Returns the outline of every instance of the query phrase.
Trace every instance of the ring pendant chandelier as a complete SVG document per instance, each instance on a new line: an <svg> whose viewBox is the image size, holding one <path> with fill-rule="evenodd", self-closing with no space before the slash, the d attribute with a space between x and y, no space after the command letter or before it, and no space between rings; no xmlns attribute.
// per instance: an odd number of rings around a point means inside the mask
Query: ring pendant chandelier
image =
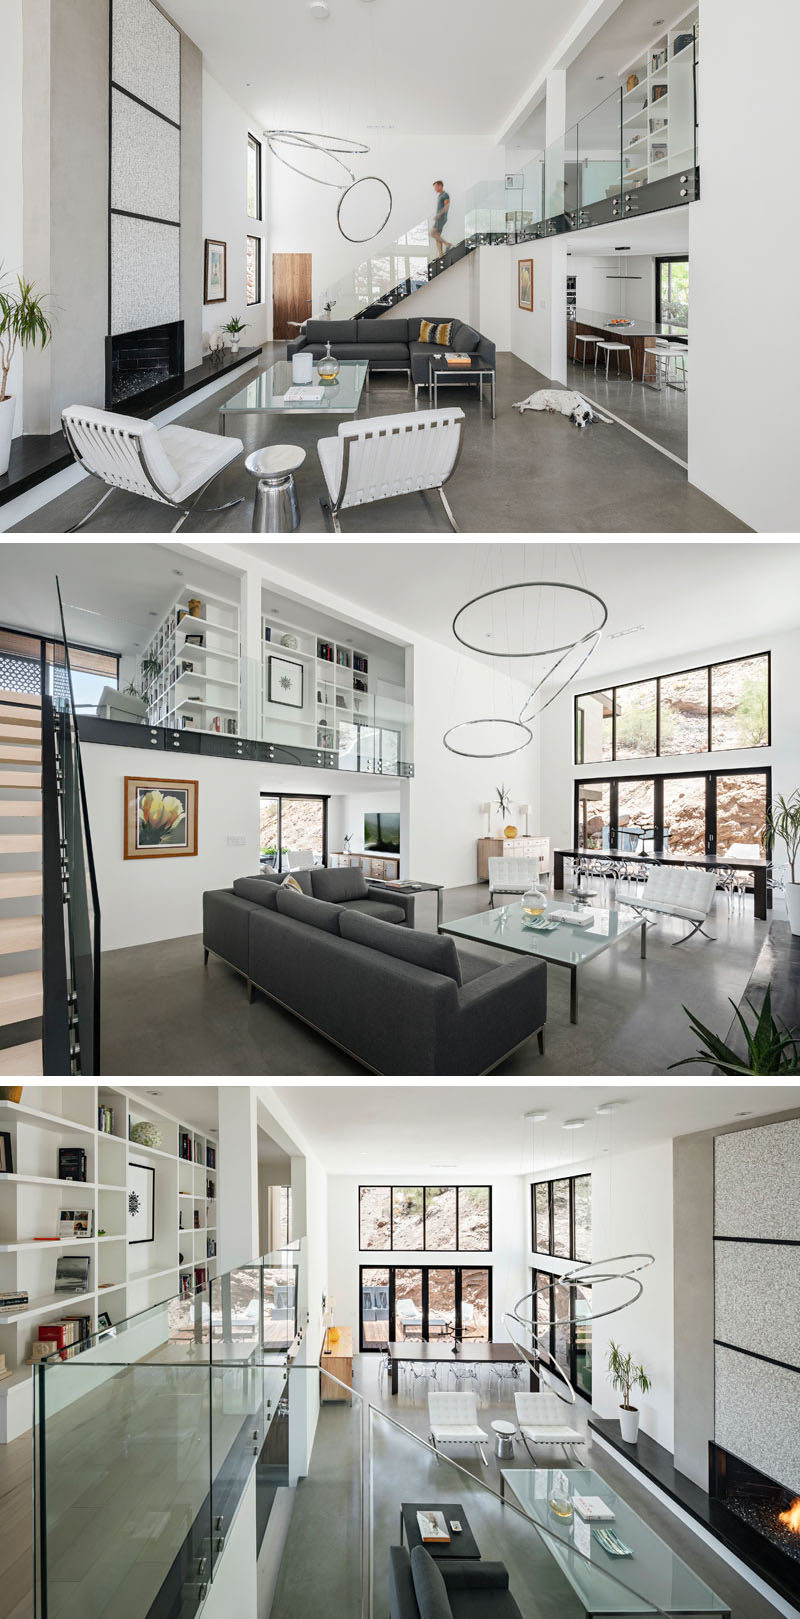
<svg viewBox="0 0 800 1619"><path fill-rule="evenodd" d="M357 177L344 158L369 155L370 148L367 144L350 138L327 135L323 133L288 129L270 129L262 131L269 149L274 157L295 173L311 181L337 190L341 193L337 208L337 228L347 241L358 244L374 239L385 227L392 213L393 201L391 189L386 181L375 175ZM385 194L386 210L378 226L364 235L353 235L342 224L342 207L357 189L366 185L377 185ZM287 148L292 154L317 153L330 160L349 177L349 184L338 178L327 179L291 161L286 154Z"/></svg>

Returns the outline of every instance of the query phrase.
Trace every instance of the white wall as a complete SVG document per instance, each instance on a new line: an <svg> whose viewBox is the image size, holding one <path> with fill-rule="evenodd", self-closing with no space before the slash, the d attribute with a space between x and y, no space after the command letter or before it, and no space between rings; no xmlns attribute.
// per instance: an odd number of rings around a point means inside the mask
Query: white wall
<svg viewBox="0 0 800 1619"><path fill-rule="evenodd" d="M262 142L262 174L265 184L261 221L251 220L247 212L247 133L260 136L260 131L205 68L203 72L203 236L227 242L227 303L203 305L202 322L204 332L211 332L237 315L248 324L241 341L245 345L260 344L268 336L269 284L269 252L266 220L269 201L265 186L268 174L267 154ZM262 236L262 303L248 308L246 304L246 236ZM198 266L198 287L202 289L202 268Z"/></svg>
<svg viewBox="0 0 800 1619"><path fill-rule="evenodd" d="M588 256L583 254L568 254L567 272L576 275L576 300L578 309L629 316L629 318L652 320L655 315L655 256L634 256L626 254ZM629 280L609 279L609 276L619 277L624 269Z"/></svg>
<svg viewBox="0 0 800 1619"><path fill-rule="evenodd" d="M479 330L479 304L478 299L476 254L472 253L443 272L436 281L411 294L398 306L387 311L378 319L453 317Z"/></svg>
<svg viewBox="0 0 800 1619"><path fill-rule="evenodd" d="M0 258L5 273L14 276L23 270L23 211L22 178L23 174L22 51L23 45L22 0L3 0L2 38L4 62L3 83L3 159L0 165L0 220L2 227ZM19 355L15 360L8 378L8 392L16 397L14 435L21 435L23 427L22 384L22 361Z"/></svg>
<svg viewBox="0 0 800 1619"><path fill-rule="evenodd" d="M393 1252L359 1251L358 1202L359 1176L328 1176L328 1276L337 1325L351 1326L356 1350L359 1342L359 1265L461 1265L492 1268L493 1298L492 1338L504 1342L509 1337L502 1314L515 1304L529 1287L525 1262L525 1216L523 1183L520 1176L487 1177L485 1171L460 1168L454 1180L460 1184L492 1184L492 1251L486 1255L472 1251L423 1252L401 1251ZM406 1174L393 1173L384 1177L370 1165L360 1178L363 1184L427 1184L435 1178L432 1171L417 1164Z"/></svg>
<svg viewBox="0 0 800 1619"><path fill-rule="evenodd" d="M432 181L442 177L452 202L445 237L455 243L463 237L464 215L469 188L479 182L503 177L504 149L489 142L472 147L455 142L448 145L433 142L424 134L415 140L391 131L366 132L373 146L369 155L354 162L355 174L374 174L386 180L393 194L393 210L386 228L375 239L359 245L348 243L339 231L336 220L337 192L291 172L283 162L270 158L270 252L306 252L312 255L313 312L320 315L326 291L367 257L386 253L412 227L432 220L437 202ZM425 254L434 245L427 242L407 248L407 252Z"/></svg>
<svg viewBox="0 0 800 1619"><path fill-rule="evenodd" d="M796 472L797 413L795 377L800 341L790 317L785 329L783 354L768 366L767 403L755 379L755 367L742 366L742 350L734 335L751 313L775 308L775 266L791 266L797 254L796 181L792 155L795 143L796 62L800 56L800 8L783 0L766 0L759 12L759 38L773 42L774 49L751 49L751 12L743 0L702 0L698 78L701 199L689 209L692 385L689 392L689 480L757 531L793 532L800 528L800 496ZM731 85L746 86L746 116L731 116ZM765 154L764 132L768 132L769 155Z"/></svg>
<svg viewBox="0 0 800 1619"><path fill-rule="evenodd" d="M656 774L724 768L733 772L740 768L773 766L773 794L793 792L800 777L800 737L796 721L796 694L800 631L772 637L758 635L752 642L724 643L702 648L670 665L662 659L638 665L614 675L582 680L553 702L542 717L540 732L542 761L541 832L552 839L555 846L571 846L573 835L573 782L578 777L585 779ZM630 760L611 765L575 765L573 746L573 700L576 693L628 682L698 665L768 651L772 652L772 748L737 749L713 754L674 755L667 758Z"/></svg>
<svg viewBox="0 0 800 1619"><path fill-rule="evenodd" d="M566 383L566 278L567 274L566 239L562 238L526 243L508 248L510 319L509 346L512 353L548 378L561 383ZM533 311L518 308L518 260L533 258Z"/></svg>

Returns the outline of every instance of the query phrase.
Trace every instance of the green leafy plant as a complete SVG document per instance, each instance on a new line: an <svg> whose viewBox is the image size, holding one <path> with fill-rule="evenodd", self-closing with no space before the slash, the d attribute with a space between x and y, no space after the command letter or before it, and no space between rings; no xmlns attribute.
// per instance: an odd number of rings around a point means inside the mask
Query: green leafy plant
<svg viewBox="0 0 800 1619"><path fill-rule="evenodd" d="M138 697L143 701L147 700L149 688L161 673L161 661L156 655L149 655L141 660L141 684L137 685L133 679L125 689L125 694Z"/></svg>
<svg viewBox="0 0 800 1619"><path fill-rule="evenodd" d="M788 1028L781 1028L772 1015L770 989L768 985L760 1012L748 1001L746 1005L756 1021L751 1030L735 1002L730 1002L742 1030L746 1046L746 1057L741 1056L703 1024L684 1006L693 1031L704 1043L697 1055L670 1064L670 1069L693 1064L711 1064L727 1076L792 1074L800 1072L800 1043Z"/></svg>
<svg viewBox="0 0 800 1619"><path fill-rule="evenodd" d="M653 1386L652 1381L641 1364L634 1363L631 1352L625 1353L620 1346L612 1340L610 1344L607 1359L608 1380L613 1388L622 1395L621 1405L624 1410L632 1410L636 1409L631 1402L631 1393L638 1388L644 1394L650 1391Z"/></svg>
<svg viewBox="0 0 800 1619"><path fill-rule="evenodd" d="M797 882L796 868L800 857L800 789L796 789L787 799L781 794L770 803L760 835L761 846L766 850L776 841L782 842L786 848L793 884Z"/></svg>
<svg viewBox="0 0 800 1619"><path fill-rule="evenodd" d="M44 349L52 338L52 325L44 309L44 301L47 295L35 293L34 285L19 274L16 278L16 288L10 287L6 281L0 281L0 403L6 400L8 376L17 349L38 346Z"/></svg>
<svg viewBox="0 0 800 1619"><path fill-rule="evenodd" d="M223 330L233 337L238 337L240 333L247 329L247 324L241 321L238 316L234 316L224 325Z"/></svg>

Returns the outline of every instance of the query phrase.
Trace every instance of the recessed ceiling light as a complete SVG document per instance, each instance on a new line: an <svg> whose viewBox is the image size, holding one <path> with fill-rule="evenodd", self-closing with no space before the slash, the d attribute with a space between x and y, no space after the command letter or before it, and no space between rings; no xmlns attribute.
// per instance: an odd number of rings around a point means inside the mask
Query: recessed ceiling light
<svg viewBox="0 0 800 1619"><path fill-rule="evenodd" d="M529 1110L524 1113L523 1117L533 1122L541 1122L547 1119L549 1115L549 1110Z"/></svg>
<svg viewBox="0 0 800 1619"><path fill-rule="evenodd" d="M149 617L150 616L157 616L157 614L156 610L148 610Z"/></svg>
<svg viewBox="0 0 800 1619"><path fill-rule="evenodd" d="M576 1117L564 1121L562 1128L566 1130L577 1130L584 1127L588 1121L584 1118L580 1117Z"/></svg>
<svg viewBox="0 0 800 1619"><path fill-rule="evenodd" d="M330 14L330 10L326 0L310 0L309 9L312 16L315 20L327 20Z"/></svg>
<svg viewBox="0 0 800 1619"><path fill-rule="evenodd" d="M596 1105L595 1110L596 1114L603 1116L613 1114L621 1107L625 1105L625 1099L615 1099L606 1101Z"/></svg>
<svg viewBox="0 0 800 1619"><path fill-rule="evenodd" d="M632 635L644 632L647 627L643 624L630 627L609 634L607 638L608 640L623 638Z"/></svg>
<svg viewBox="0 0 800 1619"><path fill-rule="evenodd" d="M183 577L183 570L173 569L172 571L175 576L179 577Z"/></svg>
<svg viewBox="0 0 800 1619"><path fill-rule="evenodd" d="M146 1094L153 1096L160 1096L162 1093L162 1091L157 1089L147 1089Z"/></svg>
<svg viewBox="0 0 800 1619"><path fill-rule="evenodd" d="M596 82L600 82L605 79L605 75L603 74L598 74L600 75L596 75Z"/></svg>
<svg viewBox="0 0 800 1619"><path fill-rule="evenodd" d="M665 22L663 16L653 20L652 26L656 27L661 25Z"/></svg>

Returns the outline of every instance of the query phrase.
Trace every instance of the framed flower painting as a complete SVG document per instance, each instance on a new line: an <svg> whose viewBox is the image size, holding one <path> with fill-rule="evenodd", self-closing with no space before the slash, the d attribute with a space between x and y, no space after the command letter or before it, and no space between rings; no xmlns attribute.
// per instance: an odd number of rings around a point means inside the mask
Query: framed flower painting
<svg viewBox="0 0 800 1619"><path fill-rule="evenodd" d="M126 776L124 780L124 859L135 859L170 856L188 856L197 854L198 840L198 782L149 777L143 778Z"/></svg>

